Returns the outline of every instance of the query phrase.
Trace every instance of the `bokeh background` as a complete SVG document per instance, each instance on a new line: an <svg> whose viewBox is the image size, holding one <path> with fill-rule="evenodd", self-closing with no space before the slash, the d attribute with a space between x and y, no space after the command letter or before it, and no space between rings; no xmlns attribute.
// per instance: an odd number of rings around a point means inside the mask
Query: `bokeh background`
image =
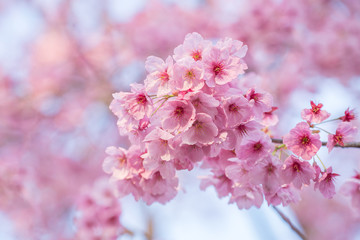
<svg viewBox="0 0 360 240"><path fill-rule="evenodd" d="M73 239L77 230L73 220L78 213L77 204L82 195L91 190L95 182L106 176L101 169L106 147L110 145L128 147L127 139L119 137L116 120L108 108L113 92L128 91L130 83L143 81L146 75L144 65L147 56L154 55L164 58L173 54L173 49L182 43L186 34L196 31L206 38L214 40L224 37L230 37L243 41L249 48L246 58L249 67L247 71L259 74L258 84L273 95L280 121L271 131L275 135L281 137L300 121L300 111L310 106L310 100L323 103L325 109L335 117L342 116L347 107L359 109L360 93L360 0L299 0L295 1L267 0L185 0L179 1L141 0L0 0L0 239ZM228 199L219 199L212 188L200 192L198 177L208 172L199 170L181 173L179 195L167 205L154 204L150 207L141 202L135 202L131 196L121 199L122 210L121 223L134 233L125 235L119 239L152 239L143 234L152 232L153 239L175 240L182 239L292 239L298 238L272 209L264 204L260 209L240 210L234 205L228 205ZM331 200L325 199L309 187L302 195L303 201L298 205L281 209L312 239L360 239L359 216L351 207L348 199L338 196ZM337 188L359 168L359 149L337 149L328 155L326 149L320 152L320 157L342 175L337 179ZM329 123L325 127L333 132L337 125Z"/></svg>

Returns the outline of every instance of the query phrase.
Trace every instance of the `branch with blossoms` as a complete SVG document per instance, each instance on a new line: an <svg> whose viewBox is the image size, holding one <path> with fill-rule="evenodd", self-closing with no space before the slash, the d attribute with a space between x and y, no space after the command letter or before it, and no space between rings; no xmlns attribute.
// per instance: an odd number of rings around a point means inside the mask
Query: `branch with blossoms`
<svg viewBox="0 0 360 240"><path fill-rule="evenodd" d="M334 145L334 147L345 148L360 148L360 142L351 142L349 143L345 143L343 146L338 144ZM281 139L275 138L271 138L272 142L275 143L279 144L283 144L283 140ZM327 146L328 142L325 142L323 141L321 142L322 146Z"/></svg>
<svg viewBox="0 0 360 240"><path fill-rule="evenodd" d="M285 206L300 201L300 191L312 183L327 198L331 198L335 193L333 181L338 174L332 172L332 167L327 167L318 159L325 168L322 172L314 157L323 144L320 140L318 125L331 115L321 109L322 105L311 102L312 109L305 109L301 114L305 122L300 122L282 139L271 139L265 129L276 124L278 120L274 113L273 99L271 94L253 85L256 74L244 74L247 66L243 59L248 49L242 42L228 38L222 39L214 44L197 33L186 35L184 43L174 49L174 55L163 59L151 56L146 59L145 68L148 73L143 84L131 84L131 92L119 92L114 94L109 108L118 118L117 123L120 135L128 136L132 146L128 149L117 147L108 147L106 151L108 155L103 163L103 170L111 176L111 181L115 183L120 197L130 194L137 200L141 199L150 205L156 201L163 204L174 198L177 194L179 182L177 172L186 170L190 171L196 167L210 169L212 174L203 178L200 187L204 189L210 186L215 188L219 197L229 197L229 203L235 203L241 209L248 209L253 206L260 208L265 199L268 205L276 206L281 204ZM334 146L347 146L353 139L357 130L350 122L354 117L352 112L347 110L348 114L343 117L335 134L329 134L326 145L330 152ZM295 231L300 237L305 238L301 231ZM313 164L308 163L313 158ZM281 215L291 225L289 220Z"/></svg>

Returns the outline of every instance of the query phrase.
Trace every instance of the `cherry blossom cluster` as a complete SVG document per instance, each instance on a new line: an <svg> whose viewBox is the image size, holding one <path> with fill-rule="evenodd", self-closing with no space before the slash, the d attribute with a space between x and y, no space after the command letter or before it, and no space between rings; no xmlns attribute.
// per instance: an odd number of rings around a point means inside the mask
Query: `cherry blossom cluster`
<svg viewBox="0 0 360 240"><path fill-rule="evenodd" d="M117 239L119 235L123 233L124 229L120 223L121 207L113 187L107 183L106 179L100 178L95 183L93 187L87 191L83 191L83 195L80 195L78 206L78 215L75 220L75 224L77 228L76 239L92 239L113 240Z"/></svg>
<svg viewBox="0 0 360 240"><path fill-rule="evenodd" d="M272 106L272 95L256 87L249 87L255 78L253 74L239 77L247 67L243 59L247 49L240 41L224 38L213 44L196 32L186 35L184 43L175 48L173 56L167 57L165 61L157 57L148 57L145 66L148 74L143 84L133 84L130 92L115 93L110 108L118 118L117 124L120 134L129 136L131 147L127 149L112 147L107 148L108 157L104 160L103 167L104 171L112 175L111 180L117 182L121 194L126 195L132 193L136 200L141 198L148 204L155 202L165 203L176 196L178 185L177 170L191 170L197 163L203 168L210 168L212 175L204 178L200 187L214 186L220 197L230 195L230 202L234 202L241 208L260 207L265 197L269 204L288 204L299 200L298 189L315 177L315 172L304 172L306 176L293 176L294 165L301 167L305 163L292 156L284 163L273 153L275 148L270 137L265 132L267 126L276 125L277 119L273 112L277 109Z"/></svg>
<svg viewBox="0 0 360 240"><path fill-rule="evenodd" d="M291 151L291 155L286 159L284 163L289 170L289 178L296 179L296 182L293 181L294 186L301 187L302 183L309 185L311 180L314 182L314 189L318 189L323 195L325 197L330 199L335 195L335 189L334 180L339 174L333 172L332 166L326 167L317 154L321 146L326 145L330 153L336 145L344 147L346 143L350 143L355 140L357 132L357 127L352 122L355 118L354 110L346 109L344 116L335 119L327 120L330 116L328 112L322 109L323 105L322 103L316 104L311 100L311 109L305 109L301 112L301 116L304 121L297 124L283 139L284 145L280 147L286 147ZM335 133L333 134L319 126L320 124L332 121L340 121ZM328 142L321 142L319 132L322 131L328 135ZM318 160L324 169L322 171L317 162ZM312 159L314 160L312 166L308 161Z"/></svg>

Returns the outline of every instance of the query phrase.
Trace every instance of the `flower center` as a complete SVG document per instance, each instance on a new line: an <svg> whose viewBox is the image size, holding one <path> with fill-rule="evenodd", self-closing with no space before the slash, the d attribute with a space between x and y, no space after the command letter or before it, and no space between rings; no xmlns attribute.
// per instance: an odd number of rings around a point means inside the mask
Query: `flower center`
<svg viewBox="0 0 360 240"><path fill-rule="evenodd" d="M293 170L297 172L300 172L301 168L300 164L296 162L294 163L293 164Z"/></svg>
<svg viewBox="0 0 360 240"><path fill-rule="evenodd" d="M237 112L239 109L239 107L235 104L230 104L228 108L230 112Z"/></svg>
<svg viewBox="0 0 360 240"><path fill-rule="evenodd" d="M236 129L237 129L240 135L243 136L247 135L247 127L243 124L239 124L241 125L238 125Z"/></svg>
<svg viewBox="0 0 360 240"><path fill-rule="evenodd" d="M197 129L201 129L203 126L202 122L201 122L197 120L193 123L192 127L193 126Z"/></svg>
<svg viewBox="0 0 360 240"><path fill-rule="evenodd" d="M167 72L161 72L159 75L159 79L160 77L161 81L166 82L169 80L169 76Z"/></svg>
<svg viewBox="0 0 360 240"><path fill-rule="evenodd" d="M141 105L145 105L147 101L146 96L143 94L139 94L141 95L138 95L136 99L137 103Z"/></svg>
<svg viewBox="0 0 360 240"><path fill-rule="evenodd" d="M192 53L191 55L195 61L203 60L202 59L201 52L198 50L193 52Z"/></svg>
<svg viewBox="0 0 360 240"><path fill-rule="evenodd" d="M184 108L179 106L177 107L176 108L174 112L174 115L177 117L181 117L184 113Z"/></svg>
<svg viewBox="0 0 360 240"><path fill-rule="evenodd" d="M310 138L307 136L303 136L301 140L301 144L306 145L308 145L310 142Z"/></svg>
<svg viewBox="0 0 360 240"><path fill-rule="evenodd" d="M262 149L263 145L259 142L258 142L256 143L255 143L253 147L254 149L254 151L260 151Z"/></svg>
<svg viewBox="0 0 360 240"><path fill-rule="evenodd" d="M222 72L224 67L223 64L219 63L217 63L213 65L213 71L215 75L216 76Z"/></svg>
<svg viewBox="0 0 360 240"><path fill-rule="evenodd" d="M185 79L186 78L190 80L193 80L195 77L195 75L193 71L192 70L188 70L185 75Z"/></svg>

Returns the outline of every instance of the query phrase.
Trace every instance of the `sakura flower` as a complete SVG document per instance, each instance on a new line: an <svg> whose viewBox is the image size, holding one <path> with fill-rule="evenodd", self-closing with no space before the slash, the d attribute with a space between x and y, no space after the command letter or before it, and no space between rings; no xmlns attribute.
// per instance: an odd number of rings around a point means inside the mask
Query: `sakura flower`
<svg viewBox="0 0 360 240"><path fill-rule="evenodd" d="M173 131L177 131L181 132L185 131L190 128L193 124L195 120L195 109L192 104L188 101L182 100L172 100L174 101L169 101L163 106L159 115L163 116L162 122L162 126L164 130Z"/></svg>
<svg viewBox="0 0 360 240"><path fill-rule="evenodd" d="M111 146L113 147L109 147L105 150L108 155L105 159L102 166L104 171L105 172L109 174L113 174L113 178L119 179L123 179L129 176L130 173L127 161L126 150L122 148L118 148Z"/></svg>
<svg viewBox="0 0 360 240"><path fill-rule="evenodd" d="M143 164L145 171L141 173L141 176L146 179L150 179L154 173L159 173L163 179L170 179L176 176L176 170L173 162L171 161L166 161L159 158L152 157L147 153L146 153L141 156L144 158Z"/></svg>
<svg viewBox="0 0 360 240"><path fill-rule="evenodd" d="M347 122L343 122L341 123L340 123L337 129L335 134L329 134L328 137L328 141L327 146L329 153L333 148L336 144L337 144L341 146L344 146L344 143L346 143L350 142L354 140L357 133L357 128L352 125L351 123Z"/></svg>
<svg viewBox="0 0 360 240"><path fill-rule="evenodd" d="M151 158L159 159L163 160L168 161L172 158L172 155L174 151L174 149L170 141L174 136L158 127L157 127L148 134L143 141L146 143L146 147L148 154Z"/></svg>
<svg viewBox="0 0 360 240"><path fill-rule="evenodd" d="M159 172L154 172L156 173L152 174L151 178L149 179L142 178L139 183L142 188L143 192L142 199L149 205L156 201L160 203L164 204L174 198L177 195L178 178L174 177L169 179L164 179Z"/></svg>
<svg viewBox="0 0 360 240"><path fill-rule="evenodd" d="M183 143L191 145L194 144L198 143L205 144L209 144L213 142L215 137L218 133L218 131L217 127L210 116L204 113L197 113L196 116L195 120L192 125L188 130L183 133L182 137Z"/></svg>
<svg viewBox="0 0 360 240"><path fill-rule="evenodd" d="M302 161L298 158L292 155L285 160L282 170L284 180L288 183L292 182L295 187L299 189L301 189L302 185L304 184L308 185L310 184L310 180L314 179L315 175L315 171L309 163L310 162Z"/></svg>
<svg viewBox="0 0 360 240"><path fill-rule="evenodd" d="M215 85L223 85L228 83L238 77L238 75L243 74L247 66L242 63L241 59L237 57L231 56L228 48L224 48L220 49L216 47L212 47L208 54L207 53L203 60L204 63L205 73L204 77L206 81L206 84L210 87L215 87Z"/></svg>
<svg viewBox="0 0 360 240"><path fill-rule="evenodd" d="M348 196L351 197L351 203L353 207L360 211L360 173L357 173L354 177L348 180L341 186L340 191L344 196Z"/></svg>
<svg viewBox="0 0 360 240"><path fill-rule="evenodd" d="M302 119L303 119L309 122L315 123L319 123L329 118L330 114L326 111L320 109L324 106L320 102L317 106L313 101L310 101L311 107L311 109L306 109L302 110L301 115Z"/></svg>
<svg viewBox="0 0 360 240"><path fill-rule="evenodd" d="M195 33L190 33L185 36L185 38L184 43L180 45L174 49L174 58L176 61L180 61L184 59L188 59L189 58L194 60L192 61L201 61L203 57L203 52L210 48L211 46L211 41L207 40L204 40L202 36L198 33L194 32Z"/></svg>
<svg viewBox="0 0 360 240"><path fill-rule="evenodd" d="M273 113L279 108L275 107L272 107L272 109L270 111L266 112L263 113L262 124L264 124L266 126L275 126L278 122L279 120L277 115Z"/></svg>
<svg viewBox="0 0 360 240"><path fill-rule="evenodd" d="M253 164L258 161L267 156L273 148L273 145L268 135L267 135L262 132L258 131L252 135L247 138L241 145L236 145L235 147L235 151L238 158L247 161L250 165L250 163Z"/></svg>
<svg viewBox="0 0 360 240"><path fill-rule="evenodd" d="M250 136L255 132L262 128L262 125L256 121L252 120L236 125L233 129L234 129L233 131L235 135L237 140L237 144L240 145L242 141L245 137Z"/></svg>
<svg viewBox="0 0 360 240"><path fill-rule="evenodd" d="M237 205L239 209L248 209L253 206L255 206L259 209L262 204L263 200L263 195L261 187L259 186L245 185L247 186L239 186L235 187L233 191L233 195L231 197L229 202L231 203L235 202Z"/></svg>
<svg viewBox="0 0 360 240"><path fill-rule="evenodd" d="M281 181L281 171L282 163L278 158L274 157L270 154L268 154L268 156L263 159L256 164L253 168L250 174L250 182L254 184L262 184L263 188L267 192L275 192L280 186L282 182Z"/></svg>
<svg viewBox="0 0 360 240"><path fill-rule="evenodd" d="M174 164L177 170L187 169L189 170L193 169L195 163L200 161L204 158L204 153L203 148L195 144L191 145L185 144L181 144L180 146L176 147L177 151L176 150L176 155L174 158Z"/></svg>
<svg viewBox="0 0 360 240"><path fill-rule="evenodd" d="M251 111L251 109L248 104L248 102L244 97L240 95L241 96L234 96L229 98L225 100L224 106L224 110L227 118L227 126L229 127L233 127L239 123L243 123L249 120Z"/></svg>
<svg viewBox="0 0 360 240"><path fill-rule="evenodd" d="M322 145L319 134L312 134L308 124L305 122L301 122L296 125L296 127L291 130L290 133L284 136L283 141L292 152L301 157L305 160L310 160L317 152L321 146Z"/></svg>
<svg viewBox="0 0 360 240"><path fill-rule="evenodd" d="M344 122L349 122L355 119L354 109L350 110L349 111L349 107L345 112L345 115L339 118L340 119Z"/></svg>
<svg viewBox="0 0 360 240"><path fill-rule="evenodd" d="M219 106L220 102L217 100L211 95L205 93L201 91L196 91L198 92L190 92L186 94L184 98L188 100L192 103L196 110L196 113L205 113L209 115L213 118L215 117L215 116L218 112L216 108Z"/></svg>
<svg viewBox="0 0 360 240"><path fill-rule="evenodd" d="M225 173L227 177L233 181L233 182L242 184L247 183L248 183L250 178L250 174L252 173L252 166L250 166L243 161L237 158L232 158L228 160L232 162L234 162L233 163L225 168Z"/></svg>
<svg viewBox="0 0 360 240"><path fill-rule="evenodd" d="M290 205L288 204L292 203L296 203L300 201L301 200L300 195L298 190L294 189L291 185L285 184L280 187L277 190L274 194L269 194L265 192L265 197L268 203L269 206L270 204L275 206L281 204L284 206Z"/></svg>
<svg viewBox="0 0 360 240"><path fill-rule="evenodd" d="M130 131L135 127L137 127L139 120L143 119L144 117L149 116L152 110L152 102L145 91L144 86L140 84L132 84L130 93L126 92L121 92L113 94L114 98L110 105L110 110L119 118L118 125L120 129L124 128Z"/></svg>
<svg viewBox="0 0 360 240"><path fill-rule="evenodd" d="M329 199L330 199L335 195L335 191L334 178L340 175L332 172L332 167L330 167L326 169L326 170L322 175L322 176L317 183L316 181L314 188L317 189L319 189L323 196Z"/></svg>
<svg viewBox="0 0 360 240"><path fill-rule="evenodd" d="M183 61L175 64L174 67L174 84L178 90L183 91L185 91L191 89L192 91L196 91L201 89L204 85L203 74L204 76L204 71L202 67L202 64L188 60L189 61Z"/></svg>
<svg viewBox="0 0 360 240"><path fill-rule="evenodd" d="M251 108L255 115L256 116L261 119L261 116L262 118L264 112L268 112L272 110L272 106L273 102L272 96L268 93L254 88L250 88L245 96L248 101Z"/></svg>
<svg viewBox="0 0 360 240"><path fill-rule="evenodd" d="M151 56L146 59L145 67L148 73L149 73L144 81L146 90L150 94L155 94L158 96L162 96L171 93L174 89L173 85L171 82L173 75L173 60L170 56L164 61L160 58L153 56Z"/></svg>

